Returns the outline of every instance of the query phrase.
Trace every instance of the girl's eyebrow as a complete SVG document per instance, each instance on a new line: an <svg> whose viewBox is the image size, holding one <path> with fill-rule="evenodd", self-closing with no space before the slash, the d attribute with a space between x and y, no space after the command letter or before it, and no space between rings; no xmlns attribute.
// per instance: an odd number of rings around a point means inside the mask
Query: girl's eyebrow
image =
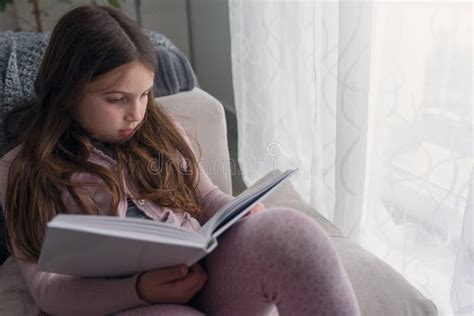
<svg viewBox="0 0 474 316"><path fill-rule="evenodd" d="M102 93L105 94L122 94L131 95L133 94L128 92L115 90L113 91L109 91ZM152 86L145 90L143 93L147 93L152 89L154 85L152 85Z"/></svg>

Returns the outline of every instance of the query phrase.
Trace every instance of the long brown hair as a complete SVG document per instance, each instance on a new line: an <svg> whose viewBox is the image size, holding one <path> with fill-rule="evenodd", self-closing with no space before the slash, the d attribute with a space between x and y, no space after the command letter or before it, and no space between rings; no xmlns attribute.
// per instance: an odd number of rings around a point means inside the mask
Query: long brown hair
<svg viewBox="0 0 474 316"><path fill-rule="evenodd" d="M8 176L5 205L6 243L12 253L12 243L24 260L35 261L39 256L47 222L60 212L68 212L60 196L60 188L66 188L84 214L98 214L99 210L93 199L80 189L89 183L73 183L70 178L74 173L84 172L96 175L103 179L102 188L112 195L111 209L117 211L118 203L124 194L121 174L125 167L133 184L137 198L147 199L161 206L175 207L197 215L200 209L199 195L197 191L198 171L197 159L185 140L178 131L171 120L155 103L152 92L149 93L145 118L133 138L123 144L114 146L117 168L110 170L86 160L91 154L91 137L71 118L72 109L81 100L87 83L124 64L137 61L154 71L157 64L155 51L151 43L135 22L116 9L95 5L88 5L75 8L64 15L58 22L53 31L34 84L35 98L8 115L6 126L10 140L10 148L21 145L20 150L11 164ZM153 171L149 168L153 160Z"/></svg>

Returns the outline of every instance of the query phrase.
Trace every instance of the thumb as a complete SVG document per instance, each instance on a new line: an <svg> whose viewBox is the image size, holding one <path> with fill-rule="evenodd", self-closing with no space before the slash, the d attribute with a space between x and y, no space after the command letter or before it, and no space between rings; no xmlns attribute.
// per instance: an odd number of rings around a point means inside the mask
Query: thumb
<svg viewBox="0 0 474 316"><path fill-rule="evenodd" d="M185 265L180 265L178 266L177 266L166 268L159 269L150 271L151 275L151 276L158 284L162 284L177 280L182 278L187 275L189 270L187 266Z"/></svg>

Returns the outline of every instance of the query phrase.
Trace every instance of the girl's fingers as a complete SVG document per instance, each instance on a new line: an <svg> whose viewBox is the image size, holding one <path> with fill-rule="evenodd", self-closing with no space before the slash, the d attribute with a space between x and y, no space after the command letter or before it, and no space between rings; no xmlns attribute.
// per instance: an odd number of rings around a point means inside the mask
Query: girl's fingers
<svg viewBox="0 0 474 316"><path fill-rule="evenodd" d="M185 265L180 265L180 266L165 268L157 270L151 271L149 273L153 274L153 280L157 280L158 284L165 284L173 281L178 280L183 278L188 274L189 270Z"/></svg>
<svg viewBox="0 0 474 316"><path fill-rule="evenodd" d="M261 211L265 210L265 207L263 203L259 202L243 217L255 214Z"/></svg>
<svg viewBox="0 0 474 316"><path fill-rule="evenodd" d="M173 289L188 290L195 288L198 285L207 279L206 273L204 271L199 265L194 265L189 268L189 272L187 276L181 279L177 280L173 282L169 282L169 286Z"/></svg>

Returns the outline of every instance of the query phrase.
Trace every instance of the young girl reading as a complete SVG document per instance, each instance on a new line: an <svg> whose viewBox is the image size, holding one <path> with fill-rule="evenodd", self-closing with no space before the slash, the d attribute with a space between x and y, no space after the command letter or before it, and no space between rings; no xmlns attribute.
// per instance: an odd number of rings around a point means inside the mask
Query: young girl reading
<svg viewBox="0 0 474 316"><path fill-rule="evenodd" d="M90 5L75 8L60 19L53 31L34 85L35 98L8 117L6 127L11 137L11 149L0 161L0 199L4 211L9 249L19 264L24 280L42 313L58 315L203 315L266 315L276 306L280 315L359 315L359 310L352 287L328 236L316 222L298 211L287 208L273 208L265 210L261 204L219 239L219 247L204 260L190 267L180 266L154 270L123 278L84 278L37 271L37 263L47 223L58 213L75 213L140 217L196 230L218 209L233 197L222 192L213 184L200 167L181 126L156 104L153 95L154 72L157 66L156 54L149 40L135 23L119 11L108 7Z"/></svg>

